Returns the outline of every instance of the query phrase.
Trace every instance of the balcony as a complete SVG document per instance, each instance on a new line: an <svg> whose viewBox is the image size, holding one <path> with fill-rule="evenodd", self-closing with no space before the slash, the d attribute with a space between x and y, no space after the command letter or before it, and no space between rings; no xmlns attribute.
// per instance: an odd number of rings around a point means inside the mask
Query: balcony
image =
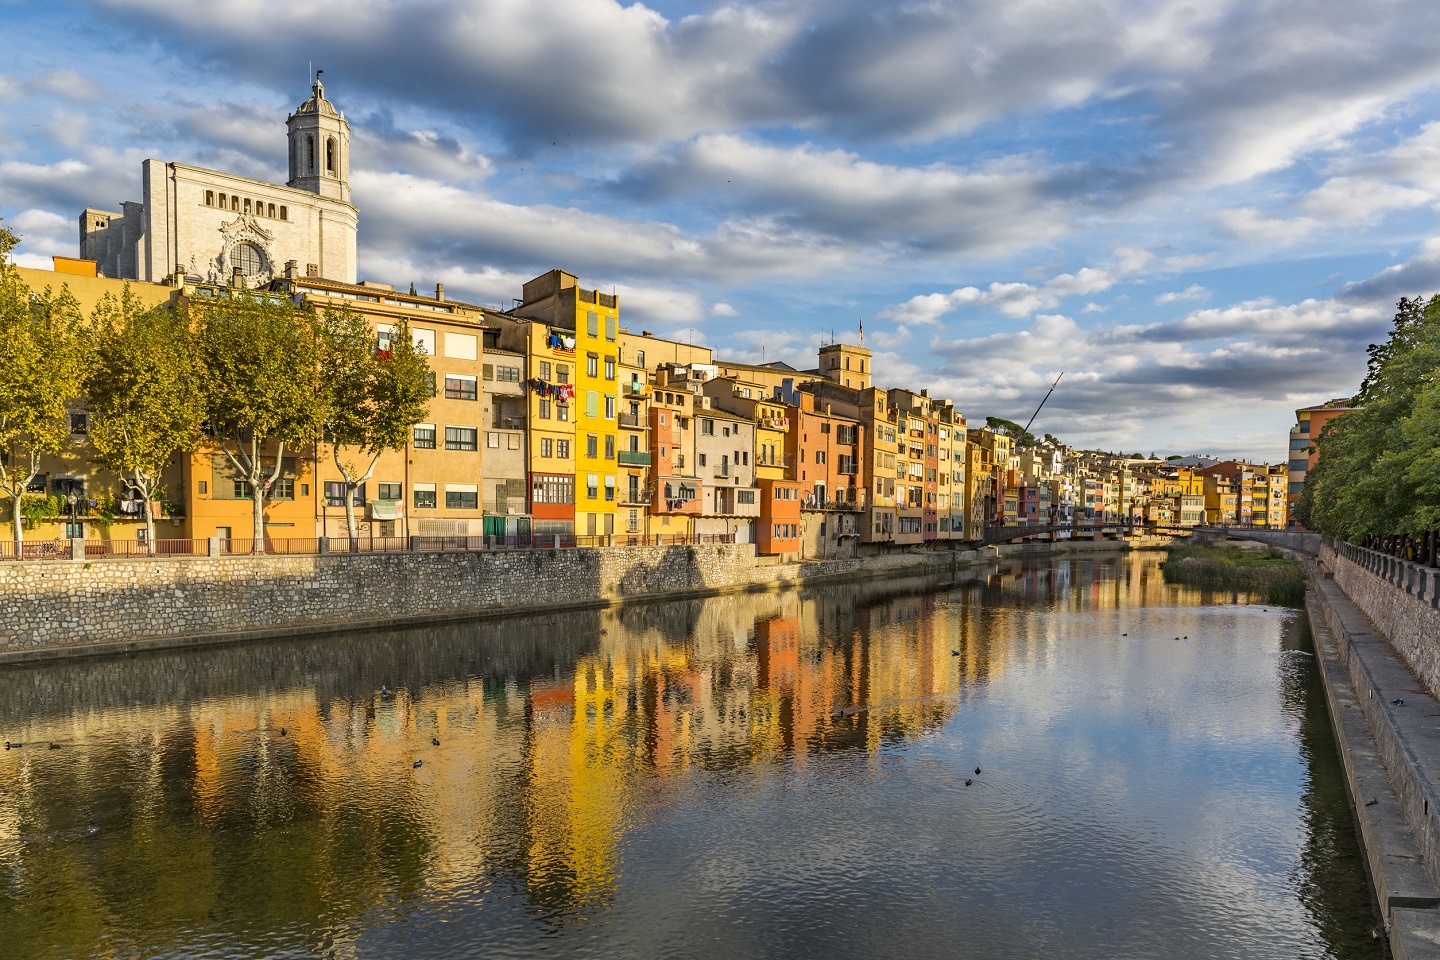
<svg viewBox="0 0 1440 960"><path fill-rule="evenodd" d="M618 463L622 465L639 466L649 466L653 460L649 451L632 451L622 450L617 453Z"/></svg>
<svg viewBox="0 0 1440 960"><path fill-rule="evenodd" d="M639 414L621 413L618 416L619 426L623 428L644 429L648 426Z"/></svg>

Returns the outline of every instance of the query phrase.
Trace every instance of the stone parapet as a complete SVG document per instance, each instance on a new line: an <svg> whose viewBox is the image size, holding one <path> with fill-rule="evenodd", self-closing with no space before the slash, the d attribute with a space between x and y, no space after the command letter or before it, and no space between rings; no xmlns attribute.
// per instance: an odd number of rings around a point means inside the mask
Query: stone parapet
<svg viewBox="0 0 1440 960"><path fill-rule="evenodd" d="M1349 544L1326 540L1320 551L1320 559L1331 571L1335 582L1345 594L1370 620L1415 674L1430 695L1440 695L1440 570Z"/></svg>

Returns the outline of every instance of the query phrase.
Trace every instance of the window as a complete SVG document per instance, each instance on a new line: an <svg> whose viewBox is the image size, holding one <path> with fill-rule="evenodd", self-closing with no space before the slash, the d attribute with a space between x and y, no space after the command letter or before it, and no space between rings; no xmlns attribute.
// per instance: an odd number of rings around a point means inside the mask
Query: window
<svg viewBox="0 0 1440 960"><path fill-rule="evenodd" d="M569 459L571 455L571 441L567 439L558 439L556 442L556 454L558 458L565 459Z"/></svg>
<svg viewBox="0 0 1440 960"><path fill-rule="evenodd" d="M445 501L447 509L466 509L473 510L478 508L478 486L467 484L452 485L447 484L445 490Z"/></svg>
<svg viewBox="0 0 1440 960"><path fill-rule="evenodd" d="M251 201L248 197L243 200L243 213L251 213Z"/></svg>
<svg viewBox="0 0 1440 960"><path fill-rule="evenodd" d="M534 474L531 480L531 495L532 503L557 504L572 504L574 500L574 478L570 476L558 475Z"/></svg>
<svg viewBox="0 0 1440 960"><path fill-rule="evenodd" d="M277 500L294 500L294 482L293 478L278 478L272 486L268 499Z"/></svg>
<svg viewBox="0 0 1440 960"><path fill-rule="evenodd" d="M487 431L486 435L487 443L487 448L494 449L499 449L500 445L500 434L492 431Z"/></svg>
<svg viewBox="0 0 1440 960"><path fill-rule="evenodd" d="M84 411L73 411L69 413L70 431L72 435L87 435L89 427L88 413Z"/></svg>
<svg viewBox="0 0 1440 960"><path fill-rule="evenodd" d="M517 433L508 433L506 436L508 450L519 450L521 436Z"/></svg>
<svg viewBox="0 0 1440 960"><path fill-rule="evenodd" d="M618 320L615 316L607 315L605 319L606 340L614 342L617 338L617 334Z"/></svg>
<svg viewBox="0 0 1440 960"><path fill-rule="evenodd" d="M388 501L399 501L403 500L403 484L397 483L379 483L377 491L377 499Z"/></svg>
<svg viewBox="0 0 1440 960"><path fill-rule="evenodd" d="M227 209L227 196L221 193L218 197L218 204L219 209Z"/></svg>
<svg viewBox="0 0 1440 960"><path fill-rule="evenodd" d="M475 377L462 375L446 374L445 379L445 397L451 399L474 400L478 399L478 384Z"/></svg>
<svg viewBox="0 0 1440 960"><path fill-rule="evenodd" d="M707 418L700 418L700 434L706 436L714 436L714 421Z"/></svg>
<svg viewBox="0 0 1440 960"><path fill-rule="evenodd" d="M520 380L520 368L512 366L497 366L495 370L495 379L499 382L513 382L518 383Z"/></svg>
<svg viewBox="0 0 1440 960"><path fill-rule="evenodd" d="M697 456L697 464L702 467L707 466L707 454L703 453L699 453Z"/></svg>
<svg viewBox="0 0 1440 960"><path fill-rule="evenodd" d="M204 202L206 206L215 206L215 195L213 190L207 190L205 193L205 198Z"/></svg>
<svg viewBox="0 0 1440 960"><path fill-rule="evenodd" d="M541 438L540 445L540 455L547 458L554 456L554 442L552 438Z"/></svg>
<svg viewBox="0 0 1440 960"><path fill-rule="evenodd" d="M598 458L598 436L591 434L586 438L586 457L593 459Z"/></svg>
<svg viewBox="0 0 1440 960"><path fill-rule="evenodd" d="M327 138L326 149L326 170L333 175L336 171L336 143L334 138Z"/></svg>
<svg viewBox="0 0 1440 960"><path fill-rule="evenodd" d="M615 358L611 356L604 357L605 369L605 379L612 381L616 379L616 365Z"/></svg>
<svg viewBox="0 0 1440 960"><path fill-rule="evenodd" d="M473 451L478 450L478 432L477 428L446 426L445 431L445 449L450 450Z"/></svg>
<svg viewBox="0 0 1440 960"><path fill-rule="evenodd" d="M197 492L203 495L208 493L208 482L203 480L198 482Z"/></svg>
<svg viewBox="0 0 1440 960"><path fill-rule="evenodd" d="M645 354L643 350L641 351L637 351L636 360L636 365L644 370L645 364Z"/></svg>
<svg viewBox="0 0 1440 960"><path fill-rule="evenodd" d="M444 356L448 358L470 360L477 360L477 339L474 335L445 332L444 337Z"/></svg>
<svg viewBox="0 0 1440 960"><path fill-rule="evenodd" d="M241 208L240 199L237 195L231 195L230 199L231 209L238 212Z"/></svg>
<svg viewBox="0 0 1440 960"><path fill-rule="evenodd" d="M435 397L437 394L437 378L436 374L433 370L426 372L426 383L429 397Z"/></svg>
<svg viewBox="0 0 1440 960"><path fill-rule="evenodd" d="M279 219L283 221L288 220L288 214L287 207L282 204L279 208Z"/></svg>
<svg viewBox="0 0 1440 960"><path fill-rule="evenodd" d="M568 383L570 374L570 368L568 364L560 363L556 363L556 381L563 384Z"/></svg>
<svg viewBox="0 0 1440 960"><path fill-rule="evenodd" d="M599 418L599 393L596 391L586 391L586 416L593 418Z"/></svg>
<svg viewBox="0 0 1440 960"><path fill-rule="evenodd" d="M324 485L324 493L326 506L335 507L341 507L345 506L346 484L342 481L327 481ZM351 494L351 503L357 506L363 506L365 502L365 484L359 484Z"/></svg>
<svg viewBox="0 0 1440 960"><path fill-rule="evenodd" d="M738 504L747 505L754 505L756 502L756 494L754 490L746 490L742 489L736 491L736 500Z"/></svg>
<svg viewBox="0 0 1440 960"><path fill-rule="evenodd" d="M598 315L596 312L588 312L587 317L587 330L588 334L591 338L595 338L599 336Z"/></svg>
<svg viewBox="0 0 1440 960"><path fill-rule="evenodd" d="M276 208L274 203L268 203L267 206L267 217L274 219L276 215Z"/></svg>
<svg viewBox="0 0 1440 960"><path fill-rule="evenodd" d="M617 398L615 396L604 396L605 418L611 420L615 419L616 415Z"/></svg>
<svg viewBox="0 0 1440 960"><path fill-rule="evenodd" d="M616 497L616 484L614 475L606 475L604 479L605 491L605 500L611 502L615 501Z"/></svg>
<svg viewBox="0 0 1440 960"><path fill-rule="evenodd" d="M593 378L598 376L598 355L594 353L590 353L587 357L587 375Z"/></svg>
<svg viewBox="0 0 1440 960"><path fill-rule="evenodd" d="M610 460L615 459L615 438L612 434L604 437L605 459Z"/></svg>
<svg viewBox="0 0 1440 960"><path fill-rule="evenodd" d="M538 417L542 419L551 419L551 401L548 399L540 399L538 402Z"/></svg>
<svg viewBox="0 0 1440 960"><path fill-rule="evenodd" d="M253 494L253 487L248 481L236 480L233 483L233 499L251 499Z"/></svg>
<svg viewBox="0 0 1440 960"><path fill-rule="evenodd" d="M639 510L633 508L628 511L628 517L627 532L638 532L639 528Z"/></svg>
<svg viewBox="0 0 1440 960"><path fill-rule="evenodd" d="M413 444L416 449L436 449L436 427L432 424L417 424L414 428L414 437Z"/></svg>
<svg viewBox="0 0 1440 960"><path fill-rule="evenodd" d="M260 274L264 267L264 258L259 248L250 242L241 242L233 245L230 249L228 258L231 266L240 268L242 276L251 277Z"/></svg>
<svg viewBox="0 0 1440 960"><path fill-rule="evenodd" d="M539 361L539 378L543 380L549 381L551 376L551 362L547 361Z"/></svg>

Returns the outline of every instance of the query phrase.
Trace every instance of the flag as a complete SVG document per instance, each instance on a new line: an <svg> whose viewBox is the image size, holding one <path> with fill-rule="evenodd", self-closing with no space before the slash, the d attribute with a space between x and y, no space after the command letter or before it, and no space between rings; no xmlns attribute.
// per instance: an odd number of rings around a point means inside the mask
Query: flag
<svg viewBox="0 0 1440 960"><path fill-rule="evenodd" d="M859 342L862 347L864 340L863 327L863 315L859 320Z"/></svg>

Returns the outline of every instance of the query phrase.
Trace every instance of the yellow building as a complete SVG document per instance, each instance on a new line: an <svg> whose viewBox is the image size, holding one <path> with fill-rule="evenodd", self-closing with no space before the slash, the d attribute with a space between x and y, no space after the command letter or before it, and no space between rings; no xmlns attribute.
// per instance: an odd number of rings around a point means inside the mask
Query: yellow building
<svg viewBox="0 0 1440 960"><path fill-rule="evenodd" d="M619 475L617 467L620 345L618 297L579 287L575 275L556 269L524 284L521 303L511 313L549 326L553 331L567 331L574 343L575 365L574 429L575 529L577 536L609 536L614 534Z"/></svg>

